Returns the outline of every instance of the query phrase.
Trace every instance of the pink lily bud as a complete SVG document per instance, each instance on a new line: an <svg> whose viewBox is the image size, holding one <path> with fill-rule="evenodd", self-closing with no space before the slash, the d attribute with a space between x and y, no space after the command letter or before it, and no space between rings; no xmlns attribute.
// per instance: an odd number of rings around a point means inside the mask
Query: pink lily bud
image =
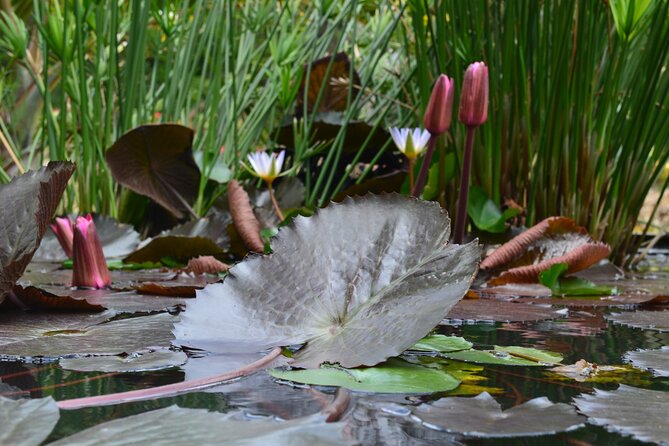
<svg viewBox="0 0 669 446"><path fill-rule="evenodd" d="M454 98L454 81L442 73L438 78L433 88L424 116L424 126L431 134L436 136L445 132L450 128Z"/></svg>
<svg viewBox="0 0 669 446"><path fill-rule="evenodd" d="M488 69L486 65L482 62L475 62L468 67L465 74L459 105L459 120L469 127L477 127L483 124L487 120L488 100L489 92Z"/></svg>
<svg viewBox="0 0 669 446"><path fill-rule="evenodd" d="M87 217L77 217L74 227L73 246L73 277L72 281L74 286L96 288L105 288L111 285L110 273L105 259L100 240L94 223L89 213Z"/></svg>
<svg viewBox="0 0 669 446"><path fill-rule="evenodd" d="M72 258L73 252L73 224L69 217L57 217L54 223L50 225L50 226L63 250L68 258Z"/></svg>

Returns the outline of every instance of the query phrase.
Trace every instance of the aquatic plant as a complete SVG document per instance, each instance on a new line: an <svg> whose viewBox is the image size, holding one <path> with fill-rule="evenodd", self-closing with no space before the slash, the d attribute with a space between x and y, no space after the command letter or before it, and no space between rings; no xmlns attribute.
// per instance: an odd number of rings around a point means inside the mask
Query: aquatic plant
<svg viewBox="0 0 669 446"><path fill-rule="evenodd" d="M390 129L390 133L397 147L408 160L409 168L409 186L412 191L414 187L414 167L416 159L422 154L431 137L430 133L426 130L406 128L401 129L394 127Z"/></svg>
<svg viewBox="0 0 669 446"><path fill-rule="evenodd" d="M79 216L74 223L73 248L73 269L72 282L73 286L96 288L105 288L111 286L111 279L110 274L95 225L90 214L85 217Z"/></svg>
<svg viewBox="0 0 669 446"><path fill-rule="evenodd" d="M263 151L248 154L248 160L251 165L252 169L247 169L255 176L262 179L267 185L271 201L277 216L282 221L285 219L277 202L272 185L275 179L281 176L285 155L285 151L281 151L277 153L268 154Z"/></svg>

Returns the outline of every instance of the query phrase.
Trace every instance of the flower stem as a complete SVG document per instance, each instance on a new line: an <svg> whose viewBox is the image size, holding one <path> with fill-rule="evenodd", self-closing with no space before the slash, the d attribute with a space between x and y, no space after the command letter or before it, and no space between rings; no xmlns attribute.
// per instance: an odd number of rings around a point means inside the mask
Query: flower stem
<svg viewBox="0 0 669 446"><path fill-rule="evenodd" d="M432 156L436 143L438 135L431 134L427 149L423 161L419 175L418 179L415 185L412 189L412 196L416 197L420 196L424 188L429 170Z"/></svg>
<svg viewBox="0 0 669 446"><path fill-rule="evenodd" d="M268 187L270 198L272 202L275 212L277 216L280 220L282 222L284 221L284 217L280 209L273 190L271 183L268 183Z"/></svg>
<svg viewBox="0 0 669 446"><path fill-rule="evenodd" d="M414 173L415 159L410 159L408 160L409 164L409 174L410 190L413 191L414 189Z"/></svg>
<svg viewBox="0 0 669 446"><path fill-rule="evenodd" d="M467 213L468 195L473 147L475 127L467 126L465 150L461 178L454 235L454 244L461 244L464 238L465 226L467 219Z"/></svg>

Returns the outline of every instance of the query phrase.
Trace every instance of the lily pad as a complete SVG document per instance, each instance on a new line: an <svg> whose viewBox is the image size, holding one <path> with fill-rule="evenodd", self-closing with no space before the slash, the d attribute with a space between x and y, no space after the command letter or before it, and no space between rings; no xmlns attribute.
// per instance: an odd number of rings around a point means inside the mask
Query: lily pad
<svg viewBox="0 0 669 446"><path fill-rule="evenodd" d="M193 158L192 152L193 130L176 124L142 125L130 131L117 140L105 153L105 158L113 176L118 182L139 194L150 197L180 220L192 214L191 206L197 195L200 179L200 172Z"/></svg>
<svg viewBox="0 0 669 446"><path fill-rule="evenodd" d="M13 289L13 294L8 301L15 303L21 309L61 311L68 311L72 312L79 311L92 312L103 311L106 309L103 305L89 303L85 298L75 299L70 296L53 294L41 289L32 286L24 287L17 285Z"/></svg>
<svg viewBox="0 0 669 446"><path fill-rule="evenodd" d="M596 389L594 395L584 394L574 399L574 403L582 414L587 415L589 423L605 427L609 431L629 435L638 440L663 444L669 444L669 425L666 421L666 415L669 410L669 392L642 389L625 385L621 385L616 391L607 391Z"/></svg>
<svg viewBox="0 0 669 446"><path fill-rule="evenodd" d="M20 278L39 246L40 242L59 203L68 181L75 169L75 164L68 162L50 162L48 166L35 171L30 171L13 179L10 183L0 186L0 201L2 208L0 215L0 224L3 242L0 246L0 303L4 300L5 296L12 290L16 282Z"/></svg>
<svg viewBox="0 0 669 446"><path fill-rule="evenodd" d="M669 332L669 311L634 311L614 314L606 316L607 319L619 324L636 328L665 332Z"/></svg>
<svg viewBox="0 0 669 446"><path fill-rule="evenodd" d="M636 367L646 370L652 371L654 375L664 377L669 377L669 346L664 346L659 349L649 350L642 350L625 353L624 360L631 362Z"/></svg>
<svg viewBox="0 0 669 446"><path fill-rule="evenodd" d="M189 259L205 255L215 256L224 254L224 250L209 238L199 237L175 236L162 236L151 240L150 243L128 255L123 262L131 263L157 262L164 258L168 257L186 263Z"/></svg>
<svg viewBox="0 0 669 446"><path fill-rule="evenodd" d="M244 415L240 413L224 414L203 409L190 409L171 406L166 408L147 412L103 423L58 441L50 444L52 446L76 445L81 446L98 446L102 443L110 445L144 444L157 445L186 446L210 444L223 445L259 445L286 444L302 446L339 445L348 443L344 440L342 431L343 423L325 423L323 415L315 415L310 417L280 422L269 419L263 420L242 420Z"/></svg>
<svg viewBox="0 0 669 446"><path fill-rule="evenodd" d="M326 361L350 368L361 365L374 365L400 353L413 345L438 324L452 306L463 297L476 273L479 253L476 241L466 245L449 245L450 221L437 204L396 195L378 196L371 195L331 205L309 218L299 216L273 239L273 255L249 257L232 267L224 283L207 286L187 308L175 330L179 344L213 351L234 344L251 352L278 345L306 344L295 356L295 367L315 368ZM407 324L406 313L407 305L411 306L411 323ZM316 249L311 246L313 242L319 243Z"/></svg>
<svg viewBox="0 0 669 446"><path fill-rule="evenodd" d="M51 397L36 399L28 399L16 400L0 397L0 440L0 444L18 446L37 446L44 442L55 426L59 418L59 410L55 402Z"/></svg>
<svg viewBox="0 0 669 446"><path fill-rule="evenodd" d="M461 361L478 363L483 364L504 365L517 366L545 366L561 362L564 358L556 353L524 347L510 346L495 346L494 350L466 350L454 352L444 353L445 357Z"/></svg>
<svg viewBox="0 0 669 446"><path fill-rule="evenodd" d="M165 313L155 315L136 317L107 322L103 322L92 325L86 325L85 320L76 321L66 316L61 318L61 324L53 324L59 319L32 315L23 318L31 326L25 327L13 327L22 322L20 317L10 325L3 325L3 341L0 347L0 356L18 359L37 359L44 360L85 355L115 355L143 350L149 347L168 347L172 339L170 331L176 318Z"/></svg>
<svg viewBox="0 0 669 446"><path fill-rule="evenodd" d="M391 393L430 393L447 391L455 389L461 382L449 374L440 370L410 363L399 359L394 358L374 367L348 369L339 367L325 366L318 369L300 370L286 370L274 369L270 370L270 374L278 379L312 385L345 387L351 390L366 392Z"/></svg>
<svg viewBox="0 0 669 446"><path fill-rule="evenodd" d="M548 306L542 305L522 303L490 299L466 299L457 303L446 316L447 320L482 321L507 322L526 321L536 321L560 318L563 316L559 311Z"/></svg>
<svg viewBox="0 0 669 446"><path fill-rule="evenodd" d="M439 333L435 335L431 335L424 338L409 349L409 350L435 352L450 352L462 350L467 350L471 348L473 344L461 337L440 335Z"/></svg>
<svg viewBox="0 0 669 446"><path fill-rule="evenodd" d="M60 367L64 369L87 372L97 371L100 372L139 372L157 370L178 366L185 364L188 358L185 353L178 351L174 351L167 349L157 349L157 350L142 352L136 352L131 354L118 356L97 356L78 358L63 359L59 361Z"/></svg>
<svg viewBox="0 0 669 446"><path fill-rule="evenodd" d="M572 406L562 403L552 403L546 397L536 398L504 411L491 395L485 392L473 398L456 397L444 398L429 404L422 404L413 410L414 415L429 427L454 433L459 433L469 437L490 438L530 436L537 436L572 430L582 426L584 420L576 412Z"/></svg>

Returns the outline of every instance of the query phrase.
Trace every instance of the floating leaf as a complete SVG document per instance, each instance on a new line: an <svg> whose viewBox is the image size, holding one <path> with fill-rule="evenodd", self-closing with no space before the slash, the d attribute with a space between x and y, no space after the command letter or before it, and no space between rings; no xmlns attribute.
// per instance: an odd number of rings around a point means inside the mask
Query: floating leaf
<svg viewBox="0 0 669 446"><path fill-rule="evenodd" d="M461 350L467 350L471 348L473 344L461 337L440 335L440 334L426 336L408 350L439 352L451 352Z"/></svg>
<svg viewBox="0 0 669 446"><path fill-rule="evenodd" d="M455 360L485 364L520 366L544 366L561 362L564 358L556 353L524 347L510 346L495 346L493 350L465 350L461 351L444 353L444 356Z"/></svg>
<svg viewBox="0 0 669 446"><path fill-rule="evenodd" d="M264 252L264 244L260 236L260 232L261 226L254 213L251 207L248 194L237 182L233 180L228 185L228 202L233 222L236 229L247 248L253 251L260 253Z"/></svg>
<svg viewBox="0 0 669 446"><path fill-rule="evenodd" d="M649 350L642 350L629 352L624 355L624 360L631 362L634 367L652 371L655 376L669 377L669 346L664 346L659 349Z"/></svg>
<svg viewBox="0 0 669 446"><path fill-rule="evenodd" d="M453 397L441 399L429 404L422 404L413 410L414 415L427 426L449 432L462 434L469 437L490 438L531 436L537 436L572 430L582 426L583 420L570 405L562 403L553 403L545 397L536 398L504 411L491 395L485 392L473 398Z"/></svg>
<svg viewBox="0 0 669 446"><path fill-rule="evenodd" d="M59 203L67 182L74 171L75 165L69 162L50 162L48 166L35 171L30 171L13 179L10 183L0 186L0 201L2 208L0 215L0 226L3 232L0 247L0 304L13 288L16 282L20 278L39 246L40 242Z"/></svg>
<svg viewBox="0 0 669 446"><path fill-rule="evenodd" d="M598 285L588 280L576 277L562 277L569 267L567 263L556 263L547 269L539 273L539 282L548 287L552 290L553 295L562 296L596 296L609 295L614 293L615 289L604 285Z"/></svg>
<svg viewBox="0 0 669 446"><path fill-rule="evenodd" d="M138 351L155 346L169 346L172 339L171 331L175 317L165 313L155 315L130 318L84 326L85 321L64 325L51 324L48 318L32 315L23 319L34 324L30 330L15 329L3 326L4 335L14 339L3 339L3 343L0 347L0 356L16 358L32 358L36 357L52 359L80 355L113 355ZM15 323L20 323L22 318L16 318ZM13 335L12 330L18 332Z"/></svg>
<svg viewBox="0 0 669 446"><path fill-rule="evenodd" d="M636 311L632 312L629 312L607 315L606 318L614 322L619 324L636 328L665 332L669 332L669 311Z"/></svg>
<svg viewBox="0 0 669 446"><path fill-rule="evenodd" d="M526 321L535 321L559 318L563 316L559 311L548 306L488 299L466 299L457 303L455 307L450 311L446 317L448 321L458 320L471 321L492 321L503 322Z"/></svg>
<svg viewBox="0 0 669 446"><path fill-rule="evenodd" d="M166 349L160 349L146 352L137 352L126 355L118 356L97 356L78 358L63 359L58 362L62 369L87 372L140 372L158 370L178 366L185 364L188 358L185 353Z"/></svg>
<svg viewBox="0 0 669 446"><path fill-rule="evenodd" d="M563 217L550 217L517 236L496 250L481 262L481 269L495 272L501 269L506 269L500 274L487 282L491 285L500 285L508 283L530 283L537 282L539 273L558 263L565 263L569 265L567 272L571 273L583 270L605 258L610 254L610 247L603 243L594 241L584 228L580 227L571 219Z"/></svg>
<svg viewBox="0 0 669 446"><path fill-rule="evenodd" d="M277 345L308 344L295 354L295 366L314 368L324 362L338 363L345 367L376 364L409 348L428 333L466 292L476 272L479 253L476 242L465 245L447 245L450 230L449 219L436 204L396 195L364 197L329 206L310 218L298 217L273 239L274 254L248 258L232 267L224 283L207 286L188 306L175 330L179 344L216 351L233 344L253 352ZM406 306L411 305L411 323L407 323ZM310 246L315 240L319 249Z"/></svg>
<svg viewBox="0 0 669 446"><path fill-rule="evenodd" d="M182 219L193 213L191 206L197 195L200 179L200 172L193 158L192 151L193 131L186 127L175 124L143 125L129 131L114 143L105 153L105 159L114 178L121 184L138 193L149 197L168 210L177 218Z"/></svg>
<svg viewBox="0 0 669 446"><path fill-rule="evenodd" d="M467 211L473 222L476 227L481 230L492 233L501 233L507 230L506 221L514 217L520 213L520 209L511 207L502 212L496 204L490 199L482 188L474 186L470 188L470 194Z"/></svg>
<svg viewBox="0 0 669 446"><path fill-rule="evenodd" d="M392 358L386 362L373 367L348 369L339 367L325 366L318 369L298 370L286 370L274 369L270 370L270 374L278 379L312 385L345 387L351 390L366 392L391 393L430 393L454 390L461 382L449 374L438 369L425 367L398 359Z"/></svg>
<svg viewBox="0 0 669 446"><path fill-rule="evenodd" d="M114 444L121 445L136 444L182 446L205 445L270 445L287 444L299 446L341 445L346 443L342 434L343 423L325 423L323 415L315 415L305 418L279 422L271 419L261 420L243 420L244 414L238 412L227 414L200 409L190 409L171 406L166 408L147 412L103 423L53 443L49 446L67 446L75 444L79 446L100 446L100 439L113 439Z"/></svg>
<svg viewBox="0 0 669 446"><path fill-rule="evenodd" d="M663 444L669 444L669 425L666 421L666 415L669 411L669 392L642 389L621 384L616 391L607 391L596 389L594 395L584 394L574 399L574 403L582 414L588 416L588 423L606 427L609 431L629 435L638 440Z"/></svg>
<svg viewBox="0 0 669 446"><path fill-rule="evenodd" d="M573 364L560 366L549 369L548 371L557 374L570 378L579 382L602 382L599 378L609 379L610 377L602 376L607 374L607 372L614 372L625 371L625 369L621 367L601 365L594 364L582 359Z"/></svg>
<svg viewBox="0 0 669 446"><path fill-rule="evenodd" d="M52 431L59 419L59 410L55 402L51 397L36 399L26 399L16 400L0 397L0 441L1 445L24 446L36 446L42 444Z"/></svg>
<svg viewBox="0 0 669 446"><path fill-rule="evenodd" d="M68 311L72 312L79 311L91 312L102 311L106 309L103 305L93 304L84 299L76 299L66 295L62 296L50 293L44 290L31 286L25 288L19 285L15 285L13 292L12 300L17 299L21 309L60 311Z"/></svg>
<svg viewBox="0 0 669 446"><path fill-rule="evenodd" d="M152 239L150 243L143 247L135 251L125 258L123 262L131 263L157 262L165 258L172 258L180 262L186 263L189 259L205 255L222 255L225 251L210 239L202 237L194 237L178 236L163 236Z"/></svg>

